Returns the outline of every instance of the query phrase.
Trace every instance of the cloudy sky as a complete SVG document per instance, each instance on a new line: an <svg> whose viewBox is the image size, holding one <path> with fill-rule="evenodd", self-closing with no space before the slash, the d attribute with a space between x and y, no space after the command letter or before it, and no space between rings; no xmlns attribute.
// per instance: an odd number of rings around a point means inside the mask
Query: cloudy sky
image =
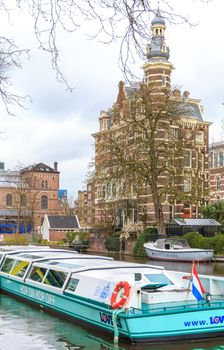
<svg viewBox="0 0 224 350"><path fill-rule="evenodd" d="M122 73L118 67L119 43L108 45L88 40L81 30L73 34L59 33L60 60L61 66L73 89L72 93L65 90L64 86L56 82L55 75L51 68L50 60L46 53L38 50L38 46L32 33L32 22L27 16L21 15L12 17L10 26L5 14L0 16L0 25L1 35L13 35L19 44L32 49L29 60L23 59L23 69L12 71L13 90L22 95L30 94L33 100L28 110L16 109L16 116L9 116L0 104L0 155L0 161L4 161L6 169L14 169L19 162L25 165L41 162L53 166L54 161L58 161L61 174L60 188L68 189L70 195L76 195L78 189L83 189L87 168L93 154L93 145L94 141L90 134L98 130L98 118L100 111L106 109L112 105L116 98L118 82L123 79ZM223 26L224 0L203 1L195 0L171 0L176 10L188 15L195 26L167 24L166 38L170 49L170 60L176 68L172 76L172 84L180 86L183 91L188 89L192 97L201 99L204 106L204 120L213 122L210 133L210 141L222 141L221 121L224 116L224 96L223 92L224 72L224 42L222 36L224 32ZM140 78L142 74L140 67L143 62L139 61L136 65Z"/></svg>

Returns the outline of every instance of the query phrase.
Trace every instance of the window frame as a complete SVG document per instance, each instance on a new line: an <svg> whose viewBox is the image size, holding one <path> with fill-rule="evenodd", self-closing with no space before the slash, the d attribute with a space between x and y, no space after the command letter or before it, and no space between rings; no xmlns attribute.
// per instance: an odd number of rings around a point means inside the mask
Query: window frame
<svg viewBox="0 0 224 350"><path fill-rule="evenodd" d="M48 196L45 194L44 193L41 197L41 209L44 210L48 209Z"/></svg>
<svg viewBox="0 0 224 350"><path fill-rule="evenodd" d="M11 193L7 193L6 196L6 206L8 207L12 207L13 205L13 197ZM10 201L9 199L10 197Z"/></svg>
<svg viewBox="0 0 224 350"><path fill-rule="evenodd" d="M216 191L221 191L221 177L222 176L218 175L216 177Z"/></svg>
<svg viewBox="0 0 224 350"><path fill-rule="evenodd" d="M9 256L5 256L0 268L0 273L2 273L8 275L9 275L14 266L17 259L14 257ZM14 260L13 264L12 264L11 268L8 272L2 271L2 269L7 259L10 260Z"/></svg>
<svg viewBox="0 0 224 350"><path fill-rule="evenodd" d="M184 151L184 168L191 168L192 166L192 154L191 150L187 150L189 149L185 150Z"/></svg>
<svg viewBox="0 0 224 350"><path fill-rule="evenodd" d="M59 290L63 290L66 282L67 280L67 276L68 278L69 272L67 271L61 270L50 268L49 268L46 273L42 281L42 284L48 287L52 287L57 289ZM45 283L46 280L48 275L51 272L49 271L53 271L60 272L66 274L66 276L63 283L61 287L60 287L50 284Z"/></svg>
<svg viewBox="0 0 224 350"><path fill-rule="evenodd" d="M189 176L185 176L183 180L183 192L186 193L190 193L191 191L191 178ZM186 188L185 184L187 180L189 184L189 190L186 190Z"/></svg>

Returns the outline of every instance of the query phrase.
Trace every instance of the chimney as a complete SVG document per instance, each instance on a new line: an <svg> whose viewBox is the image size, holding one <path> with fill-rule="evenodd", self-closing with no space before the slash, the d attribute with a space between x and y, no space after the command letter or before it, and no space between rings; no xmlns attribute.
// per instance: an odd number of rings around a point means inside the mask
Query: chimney
<svg viewBox="0 0 224 350"><path fill-rule="evenodd" d="M54 164L54 170L57 171L58 171L58 162L55 161Z"/></svg>
<svg viewBox="0 0 224 350"><path fill-rule="evenodd" d="M183 94L184 99L185 98L189 98L190 94L189 91L184 91Z"/></svg>
<svg viewBox="0 0 224 350"><path fill-rule="evenodd" d="M179 98L177 97L181 97L181 91L178 89L174 89L173 92L173 96Z"/></svg>

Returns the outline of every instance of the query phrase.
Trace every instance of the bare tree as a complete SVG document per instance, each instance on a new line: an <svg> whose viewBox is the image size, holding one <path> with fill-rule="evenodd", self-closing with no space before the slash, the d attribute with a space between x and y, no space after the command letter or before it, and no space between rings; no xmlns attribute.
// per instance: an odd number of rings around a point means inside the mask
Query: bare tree
<svg viewBox="0 0 224 350"><path fill-rule="evenodd" d="M150 36L149 26L152 18L156 13L158 5L156 1L146 0L81 0L77 1L71 0L15 0L9 4L6 0L0 1L0 9L5 16L10 20L11 12L16 10L29 14L33 20L34 33L40 49L50 54L52 66L56 73L56 77L58 81L64 83L69 90L72 89L59 64L59 49L57 36L59 31L72 32L84 27L84 23L93 24L87 32L89 38L96 39L107 44L117 40L120 44L120 52L119 59L120 65L126 77L132 75L130 65L137 56L145 59L145 44L149 42ZM0 89L0 93L3 101L8 112L10 112L10 106L17 104L24 106L24 97L14 94L9 88L11 81L8 74L10 70L21 66L21 54L30 51L17 48L13 40L6 37L0 37L0 76L1 80ZM167 0L160 0L160 9L162 16L172 23L178 23L189 22L187 17L177 13ZM91 34L94 27L95 33Z"/></svg>
<svg viewBox="0 0 224 350"><path fill-rule="evenodd" d="M74 200L73 196L68 196L70 197L64 197L60 200L60 204L63 209L64 209L65 215L69 216L73 216L75 212L75 207Z"/></svg>
<svg viewBox="0 0 224 350"><path fill-rule="evenodd" d="M35 176L30 177L25 170L25 168L21 164L17 166L17 169L12 173L14 174L8 176L7 181L7 186L11 191L13 199L12 204L14 209L17 213L16 224L16 232L19 233L20 231L20 226L23 225L24 229L31 230L33 232L35 221L35 211L39 204L39 199L38 195L39 193L37 184L39 179Z"/></svg>
<svg viewBox="0 0 224 350"><path fill-rule="evenodd" d="M151 195L154 206L156 220L159 233L164 234L165 232L162 204L165 200L167 194L172 195L176 192L175 179L178 169L178 164L177 160L181 154L182 150L181 137L177 138L170 126L172 123L178 125L178 119L181 115L183 111L183 104L179 103L172 98L167 90L164 90L162 94L158 94L158 88L153 89L150 85L142 84L139 89L133 92L125 103L122 113L123 122L120 127L112 129L104 136L105 140L103 148L107 150L107 154L105 154L100 165L98 163L97 174L101 179L104 177L106 181L116 180L119 183L117 192L126 193L130 192L131 186L135 188L135 193L142 196ZM121 113L119 109L114 111L113 120L115 121Z"/></svg>
<svg viewBox="0 0 224 350"><path fill-rule="evenodd" d="M13 92L11 87L12 83L10 75L10 71L14 70L16 68L22 68L21 61L21 56L25 54L28 55L30 50L26 49L19 49L15 44L13 40L5 37L0 37L0 93L1 99L3 103L8 114L14 114L13 109L16 105L26 109L27 104L32 99L28 96L21 96Z"/></svg>

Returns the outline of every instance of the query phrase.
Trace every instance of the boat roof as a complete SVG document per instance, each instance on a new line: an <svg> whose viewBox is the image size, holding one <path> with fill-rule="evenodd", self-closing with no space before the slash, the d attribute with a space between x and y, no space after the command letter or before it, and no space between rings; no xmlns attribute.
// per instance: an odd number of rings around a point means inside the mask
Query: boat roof
<svg viewBox="0 0 224 350"><path fill-rule="evenodd" d="M111 270L118 270L127 273L127 270L131 271L150 267L156 269L162 270L165 268L158 266L153 266L144 264L125 262L119 261L115 261L110 257L83 254L79 254L73 251L56 249L35 249L25 250L21 249L18 250L6 252L5 256L9 258L14 258L14 259L30 261L35 265L41 266L47 268L56 268L60 270L71 272L80 272L101 270Z"/></svg>
<svg viewBox="0 0 224 350"><path fill-rule="evenodd" d="M50 247L49 246L45 246L29 245L25 246L13 245L1 245L0 248L0 252L5 252L26 250L30 250L28 251L36 249L37 250L43 250L50 249Z"/></svg>
<svg viewBox="0 0 224 350"><path fill-rule="evenodd" d="M172 244L170 243L183 244L188 244L187 240L183 238L165 238L163 239L157 239L156 242L164 243L168 243Z"/></svg>

